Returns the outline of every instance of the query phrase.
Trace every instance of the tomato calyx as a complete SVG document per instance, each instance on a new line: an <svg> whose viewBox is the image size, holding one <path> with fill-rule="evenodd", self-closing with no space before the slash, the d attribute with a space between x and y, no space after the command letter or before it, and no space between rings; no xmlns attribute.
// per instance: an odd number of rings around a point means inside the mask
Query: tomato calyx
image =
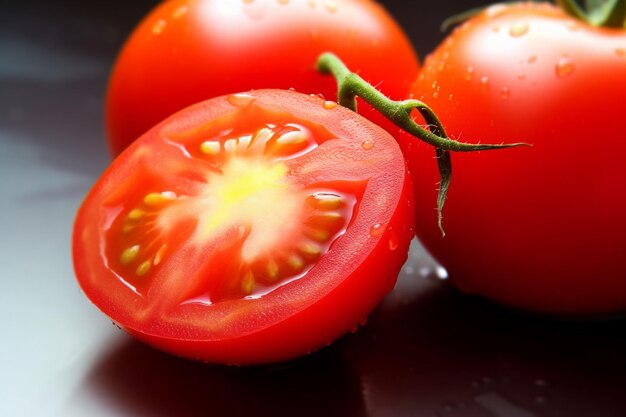
<svg viewBox="0 0 626 417"><path fill-rule="evenodd" d="M317 67L320 72L333 75L337 81L338 87L338 104L357 112L356 96L360 97L400 128L422 141L434 147L440 176L440 182L437 201L438 223L441 233L445 235L442 225L443 216L442 211L451 182L452 174L452 165L450 152L467 152L502 149L521 146L531 146L527 143L491 144L475 144L457 141L448 137L439 118L427 104L419 100L413 99L398 101L391 100L355 73L351 72L337 56L331 53L324 53L318 58ZM416 109L425 121L428 129L421 126L412 119L411 114Z"/></svg>
<svg viewBox="0 0 626 417"><path fill-rule="evenodd" d="M560 6L565 12L593 26L612 28L626 28L626 0L588 0L584 2L585 8L581 7L575 0L555 0L556 4Z"/></svg>

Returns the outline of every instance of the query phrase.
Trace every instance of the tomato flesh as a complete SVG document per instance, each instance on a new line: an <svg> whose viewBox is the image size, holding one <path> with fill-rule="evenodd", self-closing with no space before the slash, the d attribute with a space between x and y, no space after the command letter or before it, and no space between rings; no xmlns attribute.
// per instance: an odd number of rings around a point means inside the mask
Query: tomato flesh
<svg viewBox="0 0 626 417"><path fill-rule="evenodd" d="M402 155L393 138L355 113L318 98L292 92L269 90L221 97L186 109L148 132L116 160L88 196L76 219L73 254L78 279L89 298L118 324L141 339L175 354L216 362L253 363L287 359L321 347L360 323L391 287L406 256L412 231L410 187ZM314 327L303 337L295 329L302 324ZM319 321L309 324L307 316L315 311ZM289 329L267 338L283 325ZM263 340L250 347L250 338Z"/></svg>

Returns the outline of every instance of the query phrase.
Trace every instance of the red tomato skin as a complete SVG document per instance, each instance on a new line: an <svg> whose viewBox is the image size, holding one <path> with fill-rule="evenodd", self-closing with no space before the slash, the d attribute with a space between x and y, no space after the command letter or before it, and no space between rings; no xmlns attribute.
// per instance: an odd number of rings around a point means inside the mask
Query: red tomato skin
<svg viewBox="0 0 626 417"><path fill-rule="evenodd" d="M294 89L307 94L320 94L330 100L336 100L336 83L332 77L320 74L315 67L317 57L323 52L330 51L336 53L350 69L380 88L382 92L394 99L405 99L418 70L418 59L408 39L400 27L381 5L369 0L347 0L328 2L292 1L286 4L272 0L257 0L253 2L226 0L170 0L160 4L140 23L126 42L117 59L111 75L107 94L106 115L109 146L115 156L149 128L171 114L189 105L215 96L262 88ZM395 134L398 129L366 104L361 102L361 113Z"/></svg>
<svg viewBox="0 0 626 417"><path fill-rule="evenodd" d="M450 279L460 288L517 308L550 315L593 316L620 314L626 311L626 167L622 159L626 146L622 100L626 95L626 34L623 30L594 28L567 16L557 8L547 4L518 3L510 5L495 5L456 29L426 60L413 89L414 96L425 101L437 112L450 136L466 142L496 143L521 141L531 143L533 147L453 155L454 179L444 211L445 238L436 228L434 205L437 175L432 166L432 151L420 145L414 145L411 167L420 166L424 175L415 176L416 210L420 222L417 233L436 258L448 269Z"/></svg>
<svg viewBox="0 0 626 417"><path fill-rule="evenodd" d="M400 149L395 141L387 132L353 112L340 106L325 106L322 99L290 91L257 90L249 93L264 106L323 124L339 137L350 136L358 152L380 152L384 155L376 162L372 159L362 167L363 172L374 168L383 175L371 180L367 187L357 215L345 232L332 246L334 263L327 260L314 268L316 279L303 278L282 287L256 301L237 300L228 302L231 312L240 308L242 316L233 320L221 330L201 331L202 325L176 326L145 321L139 308L145 300L127 288L106 263L101 245L110 222L101 207L128 191L123 187L143 189L145 184L138 181L120 187L120 183L137 171L136 160L147 157L165 161L178 152L175 148L154 144L163 141L163 131L186 131L203 120L208 120L232 111L231 96L224 96L194 105L175 114L147 132L116 158L88 195L79 211L74 225L73 254L75 273L81 287L90 300L119 326L138 339L159 349L179 356L207 362L240 365L271 363L296 358L326 346L346 332L364 323L368 315L392 288L405 261L414 230L412 186ZM197 317L202 307L195 306L179 314ZM362 148L362 138L370 138L376 144L371 151ZM192 275L197 266L186 264L177 267ZM389 166L382 174L381 162Z"/></svg>

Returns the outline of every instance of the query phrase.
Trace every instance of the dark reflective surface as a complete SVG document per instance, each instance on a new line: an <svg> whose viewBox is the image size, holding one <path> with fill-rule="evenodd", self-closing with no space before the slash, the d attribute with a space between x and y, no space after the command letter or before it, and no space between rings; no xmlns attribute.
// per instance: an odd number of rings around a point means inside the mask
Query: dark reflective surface
<svg viewBox="0 0 626 417"><path fill-rule="evenodd" d="M417 244L396 288L357 333L350 334L328 348L306 358L269 367L231 368L198 364L157 352L125 336L88 303L73 280L69 241L74 213L85 193L109 161L102 124L102 102L109 68L126 33L154 2L42 2L29 1L9 4L0 15L0 188L3 197L0 201L0 314L3 332L0 348L0 416L6 416L334 416L494 416L498 417L569 416L625 417L626 413L626 320L582 322L562 321L524 315L457 292L447 283L420 273L431 266ZM442 1L424 10L410 2L386 2L405 27L423 56L442 36L435 28L443 18L481 2Z"/></svg>

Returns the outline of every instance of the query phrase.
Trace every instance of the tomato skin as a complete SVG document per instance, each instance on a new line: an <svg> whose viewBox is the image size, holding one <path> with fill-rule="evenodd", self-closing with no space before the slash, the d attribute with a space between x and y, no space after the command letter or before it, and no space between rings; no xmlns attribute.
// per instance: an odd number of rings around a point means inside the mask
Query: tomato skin
<svg viewBox="0 0 626 417"><path fill-rule="evenodd" d="M517 3L509 5L494 5L455 30L426 60L413 89L413 95L424 100L437 112L450 136L468 142L494 143L524 141L533 147L453 155L454 179L444 211L445 238L435 227L435 212L432 208L437 178L434 169L415 178L417 215L421 220L417 233L433 254L448 269L450 279L460 288L517 308L553 315L584 316L620 314L626 311L626 182L626 168L622 156L626 150L623 116L623 100L626 95L626 33L622 30L594 28L567 16L557 8L548 4ZM432 152L417 144L411 163L428 170L432 161Z"/></svg>
<svg viewBox="0 0 626 417"><path fill-rule="evenodd" d="M255 364L287 360L319 349L365 321L368 314L393 287L399 271L407 257L408 247L414 234L412 193L409 176L399 147L388 133L350 110L326 102L320 98L289 91L257 90L244 95L224 96L194 105L172 116L150 130L116 158L88 195L78 213L74 226L73 247L74 268L80 286L91 301L121 327L142 341L179 356L205 361L230 364ZM360 184L355 212L346 228L307 273L259 297L226 299L206 304L196 303L175 285L202 281L210 267L204 260L211 256L196 248L192 234L178 231L170 234L168 260L155 267L162 269L145 288L130 289L131 278L141 284L143 277L125 277L114 256L132 243L119 243L115 235L119 217L132 218L131 200L163 183L180 195L187 192L186 201L192 199L194 168L209 166L204 162L191 164L176 138L192 135L206 139L206 127L219 122L215 131L224 131L225 124L235 120L246 124L267 123L259 114L322 126L328 130L332 143L296 157L289 165L288 175L303 183ZM172 170L180 170L179 182L168 179ZM361 145L365 139L374 144L372 148ZM239 256L228 249L227 258ZM245 112L239 119L231 115ZM119 210L120 202L129 206Z"/></svg>
<svg viewBox="0 0 626 417"><path fill-rule="evenodd" d="M251 2L227 0L171 0L162 3L141 22L127 41L117 59L109 83L106 110L107 126L110 150L116 155L149 128L176 111L197 102L221 95L262 88L294 89L307 94L320 94L330 100L336 100L336 84L332 77L321 75L314 69L317 58L322 52L333 51L353 70L393 99L404 99L418 71L417 57L408 39L394 20L380 5L371 0L317 1L292 1L286 4L273 0L258 0ZM361 113L393 132L398 129L363 102Z"/></svg>

